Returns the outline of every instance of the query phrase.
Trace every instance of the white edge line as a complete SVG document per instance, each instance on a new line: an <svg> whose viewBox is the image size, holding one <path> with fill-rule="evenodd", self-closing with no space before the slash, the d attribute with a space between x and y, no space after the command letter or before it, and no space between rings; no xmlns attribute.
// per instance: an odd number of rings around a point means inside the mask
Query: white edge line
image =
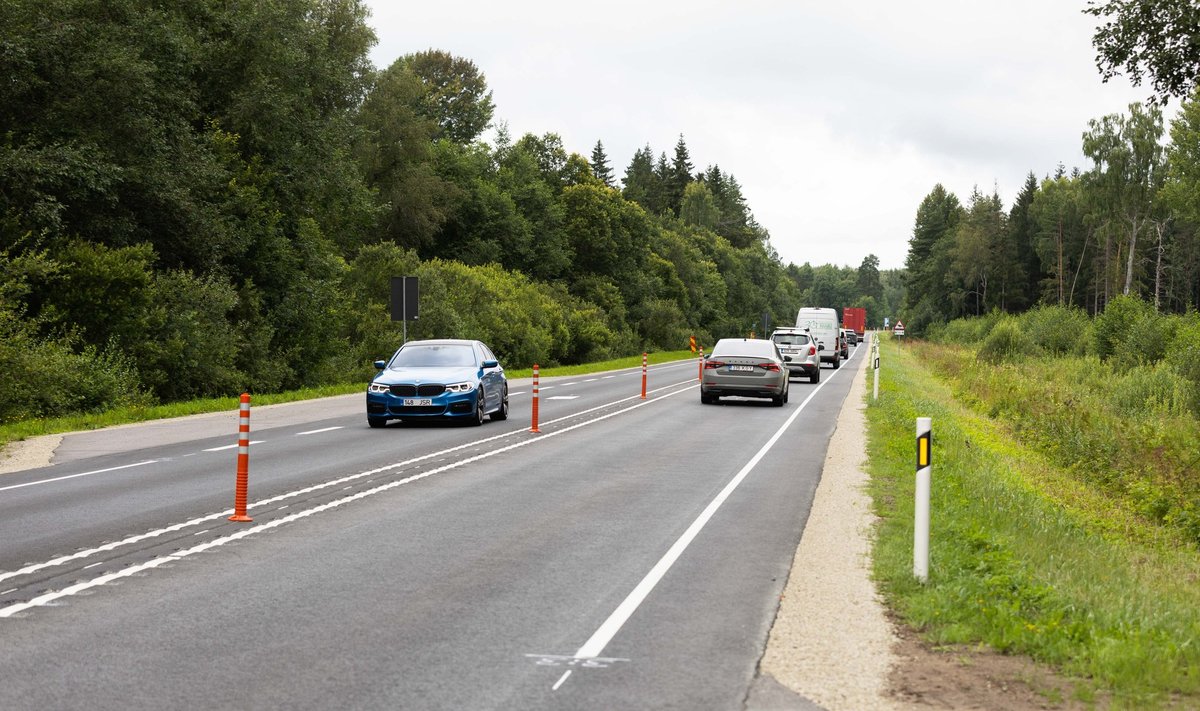
<svg viewBox="0 0 1200 711"><path fill-rule="evenodd" d="M572 674L572 670L567 670L560 678L551 688L552 691L557 691L568 678Z"/></svg>
<svg viewBox="0 0 1200 711"><path fill-rule="evenodd" d="M599 656L628 620L726 500L782 436L821 389L836 376L836 372L810 391L808 396L784 423L708 505L681 536L575 654L576 658L594 658Z"/></svg>

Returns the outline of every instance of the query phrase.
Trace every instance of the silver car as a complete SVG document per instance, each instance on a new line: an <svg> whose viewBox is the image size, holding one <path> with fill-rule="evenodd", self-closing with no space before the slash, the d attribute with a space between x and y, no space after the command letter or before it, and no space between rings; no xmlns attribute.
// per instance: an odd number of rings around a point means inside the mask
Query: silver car
<svg viewBox="0 0 1200 711"><path fill-rule="evenodd" d="M775 343L786 360L786 366L792 376L807 376L812 383L820 382L820 362L819 346L807 329L789 328L779 328L772 333L771 340Z"/></svg>
<svg viewBox="0 0 1200 711"><path fill-rule="evenodd" d="M770 398L774 406L783 406L788 400L789 371L786 366L787 362L774 342L770 340L745 338L729 338L719 340L705 360L701 382L701 403L714 404L723 396L736 396L762 398Z"/></svg>

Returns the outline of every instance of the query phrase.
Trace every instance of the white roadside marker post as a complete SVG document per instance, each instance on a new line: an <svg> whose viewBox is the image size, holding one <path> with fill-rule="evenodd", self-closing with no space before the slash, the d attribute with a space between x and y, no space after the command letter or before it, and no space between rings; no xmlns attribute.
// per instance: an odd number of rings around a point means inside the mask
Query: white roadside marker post
<svg viewBox="0 0 1200 711"><path fill-rule="evenodd" d="M873 349L874 376L873 395L873 401L878 400L879 390L879 379L880 359L879 352L878 337L872 339Z"/></svg>
<svg viewBox="0 0 1200 711"><path fill-rule="evenodd" d="M916 428L917 451L915 495L915 509L913 575L919 582L924 583L928 580L929 554L931 468L931 417L918 417Z"/></svg>

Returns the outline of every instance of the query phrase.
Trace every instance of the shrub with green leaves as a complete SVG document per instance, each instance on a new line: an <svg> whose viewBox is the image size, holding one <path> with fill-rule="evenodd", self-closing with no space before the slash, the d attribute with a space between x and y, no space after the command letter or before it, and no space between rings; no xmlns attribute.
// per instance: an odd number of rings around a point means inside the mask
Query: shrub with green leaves
<svg viewBox="0 0 1200 711"><path fill-rule="evenodd" d="M1110 300L1103 311L1095 317L1093 335L1096 353L1103 360L1107 360L1124 348L1129 347L1131 331L1141 320L1154 315L1153 305L1133 296L1122 295Z"/></svg>
<svg viewBox="0 0 1200 711"><path fill-rule="evenodd" d="M1017 316L1018 322L1027 333L1032 342L1043 352L1053 355L1083 355L1092 339L1090 317L1081 309L1072 307L1054 306L1041 306Z"/></svg>
<svg viewBox="0 0 1200 711"><path fill-rule="evenodd" d="M1028 355L1034 344L1017 321L1010 318L998 323L987 336L980 347L977 356L980 360L990 363L999 363L1017 360Z"/></svg>

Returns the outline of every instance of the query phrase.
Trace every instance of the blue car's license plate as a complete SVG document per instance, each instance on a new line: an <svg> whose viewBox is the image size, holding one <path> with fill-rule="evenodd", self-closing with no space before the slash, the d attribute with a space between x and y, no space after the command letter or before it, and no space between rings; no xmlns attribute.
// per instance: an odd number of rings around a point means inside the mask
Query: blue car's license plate
<svg viewBox="0 0 1200 711"><path fill-rule="evenodd" d="M422 399L412 398L407 398L403 400L403 405L407 407L416 406L432 406L432 400L427 398Z"/></svg>

